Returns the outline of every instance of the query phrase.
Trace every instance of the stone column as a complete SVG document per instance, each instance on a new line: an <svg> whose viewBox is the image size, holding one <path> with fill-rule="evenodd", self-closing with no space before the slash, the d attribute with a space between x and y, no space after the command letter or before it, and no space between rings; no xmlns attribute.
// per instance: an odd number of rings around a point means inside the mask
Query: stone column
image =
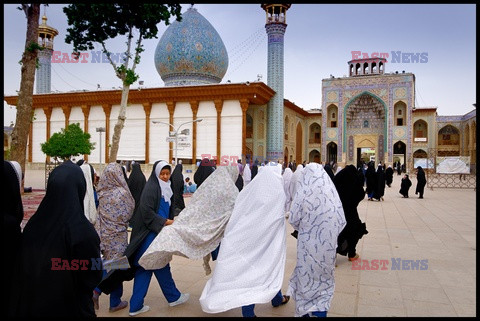
<svg viewBox="0 0 480 321"><path fill-rule="evenodd" d="M241 99L240 101L242 112L242 156L241 154L242 161L246 156L246 114L249 106L249 102L248 99Z"/></svg>
<svg viewBox="0 0 480 321"><path fill-rule="evenodd" d="M197 122L193 122L192 127L192 164L196 164L196 138ZM192 120L196 120L197 118L197 114L199 106L199 102L197 101L190 101L192 112L193 117Z"/></svg>
<svg viewBox="0 0 480 321"><path fill-rule="evenodd" d="M152 105L152 103L148 102L142 104L144 108L145 114L145 160L145 164L149 164L149 150L150 144L149 140L150 134L150 117Z"/></svg>
<svg viewBox="0 0 480 321"><path fill-rule="evenodd" d="M110 123L110 117L112 106L113 105L107 104L103 104L102 107L105 114L105 163L108 164L109 162L109 147L110 149L109 143L109 139L110 133L109 135Z"/></svg>
<svg viewBox="0 0 480 321"><path fill-rule="evenodd" d="M84 132L87 133L88 133L89 129L88 118L89 120L90 105L82 105L81 107L84 117ZM88 154L84 154L83 156L85 161L88 161Z"/></svg>
<svg viewBox="0 0 480 321"><path fill-rule="evenodd" d="M47 107L43 107L43 110L46 116L46 141L48 141L50 137L51 121L51 117L52 109ZM46 158L46 162L49 163L50 163L50 156L47 156Z"/></svg>
<svg viewBox="0 0 480 321"><path fill-rule="evenodd" d="M176 102L166 102L169 113L169 122L173 127L174 117L174 113ZM173 142L169 142L169 162L171 165L173 158ZM171 130L170 126L169 128L169 132Z"/></svg>
<svg viewBox="0 0 480 321"><path fill-rule="evenodd" d="M221 115L223 107L223 100L214 100L215 107L217 112L217 143L216 147L217 155L217 159L220 160L221 158Z"/></svg>
<svg viewBox="0 0 480 321"><path fill-rule="evenodd" d="M66 105L62 105L61 107L63 112L65 116L65 128L66 130L69 124L69 118L71 111L71 106Z"/></svg>

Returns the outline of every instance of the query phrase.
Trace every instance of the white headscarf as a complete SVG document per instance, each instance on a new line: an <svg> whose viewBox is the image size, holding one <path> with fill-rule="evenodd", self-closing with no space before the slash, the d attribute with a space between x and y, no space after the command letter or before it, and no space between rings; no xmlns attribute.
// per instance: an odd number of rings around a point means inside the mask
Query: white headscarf
<svg viewBox="0 0 480 321"><path fill-rule="evenodd" d="M173 192L171 188L171 181L169 180L166 182L160 179L159 176L160 173L163 168L164 167L168 165L171 169L172 167L165 161L161 161L156 165L155 169L155 173L160 185L162 196L166 202L170 205L171 205L171 198L173 194ZM170 172L171 174L172 172L172 168Z"/></svg>
<svg viewBox="0 0 480 321"><path fill-rule="evenodd" d="M9 161L12 165L15 170L15 174L16 173L20 188L21 188L22 184L21 185L22 177L22 170L20 164L16 161Z"/></svg>
<svg viewBox="0 0 480 321"><path fill-rule="evenodd" d="M90 165L84 162L80 167L82 169L86 182L87 186L85 196L83 201L84 203L84 212L87 219L93 224L95 224L97 219L97 209L95 203L94 193L93 188L93 184Z"/></svg>
<svg viewBox="0 0 480 321"><path fill-rule="evenodd" d="M248 162L245 166L243 173L243 178L245 187L251 180L251 172Z"/></svg>
<svg viewBox="0 0 480 321"><path fill-rule="evenodd" d="M295 316L301 316L313 311L328 311L333 297L335 284L334 276L337 242L338 236L346 224L344 213L341 201L335 186L322 166L317 163L310 163L303 170L297 183L298 189L294 196L290 210L289 223L298 231L297 250L297 259L296 266L290 278L287 293L291 295L295 302Z"/></svg>
<svg viewBox="0 0 480 321"><path fill-rule="evenodd" d="M286 257L286 224L284 216L284 203L286 198L281 173L281 167L266 165L255 177L249 185L245 186L239 194L235 202L235 207L225 230L217 260L212 276L207 282L199 299L203 311L209 313L216 313L251 304L267 303L276 295L281 288L283 282Z"/></svg>

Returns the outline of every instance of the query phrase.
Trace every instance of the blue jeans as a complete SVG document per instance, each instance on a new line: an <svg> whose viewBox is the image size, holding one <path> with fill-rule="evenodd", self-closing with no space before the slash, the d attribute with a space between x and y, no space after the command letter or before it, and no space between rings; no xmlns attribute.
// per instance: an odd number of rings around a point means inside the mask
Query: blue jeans
<svg viewBox="0 0 480 321"><path fill-rule="evenodd" d="M242 316L245 317L254 317L255 315L254 311L255 305L256 304L250 304L252 305L242 306ZM272 306L275 307L279 307L283 300L283 295L280 289L279 291L271 301Z"/></svg>
<svg viewBox="0 0 480 321"><path fill-rule="evenodd" d="M145 270L142 266L137 267L134 278L133 292L130 301L130 308L129 312L134 312L140 310L144 305L144 299L147 293L151 278L153 273L154 274L167 301L170 303L178 300L181 294L179 290L177 289L170 270L170 266L168 263L166 266L160 269L152 270Z"/></svg>

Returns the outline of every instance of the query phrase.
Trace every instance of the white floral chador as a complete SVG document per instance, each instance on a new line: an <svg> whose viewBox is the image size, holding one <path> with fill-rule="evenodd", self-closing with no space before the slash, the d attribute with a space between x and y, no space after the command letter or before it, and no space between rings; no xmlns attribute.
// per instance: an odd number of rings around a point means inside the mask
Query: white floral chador
<svg viewBox="0 0 480 321"><path fill-rule="evenodd" d="M201 185L194 193L189 203L179 214L175 219L173 224L165 226L157 236L139 260L139 264L146 269L150 270L162 268L171 261L173 254L193 259L201 259L214 250L219 244L223 236L225 228L233 210L236 198L239 192L235 184L238 174L238 166L219 166Z"/></svg>
<svg viewBox="0 0 480 321"><path fill-rule="evenodd" d="M316 163L310 163L303 170L297 182L297 190L293 198L290 212L289 223L298 231L297 252L297 261L296 266L290 278L287 294L291 295L295 302L295 316L300 316L315 311L328 311L334 294L334 273L336 256L337 240L339 234L345 226L346 222L341 201L333 183L321 165Z"/></svg>

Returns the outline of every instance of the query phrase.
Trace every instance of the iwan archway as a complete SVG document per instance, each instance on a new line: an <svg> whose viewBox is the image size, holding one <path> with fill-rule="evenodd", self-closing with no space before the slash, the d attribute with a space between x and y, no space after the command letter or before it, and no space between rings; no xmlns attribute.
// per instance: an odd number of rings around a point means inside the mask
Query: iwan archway
<svg viewBox="0 0 480 321"><path fill-rule="evenodd" d="M362 148L369 148L374 150L374 159L377 164L380 160L383 164L385 157L385 148L387 140L387 133L388 109L386 104L377 96L369 92L364 91L351 99L345 106L343 116L343 135L342 139L343 143L342 150L346 155L345 164L359 164L362 157ZM363 146L360 144L368 144Z"/></svg>

